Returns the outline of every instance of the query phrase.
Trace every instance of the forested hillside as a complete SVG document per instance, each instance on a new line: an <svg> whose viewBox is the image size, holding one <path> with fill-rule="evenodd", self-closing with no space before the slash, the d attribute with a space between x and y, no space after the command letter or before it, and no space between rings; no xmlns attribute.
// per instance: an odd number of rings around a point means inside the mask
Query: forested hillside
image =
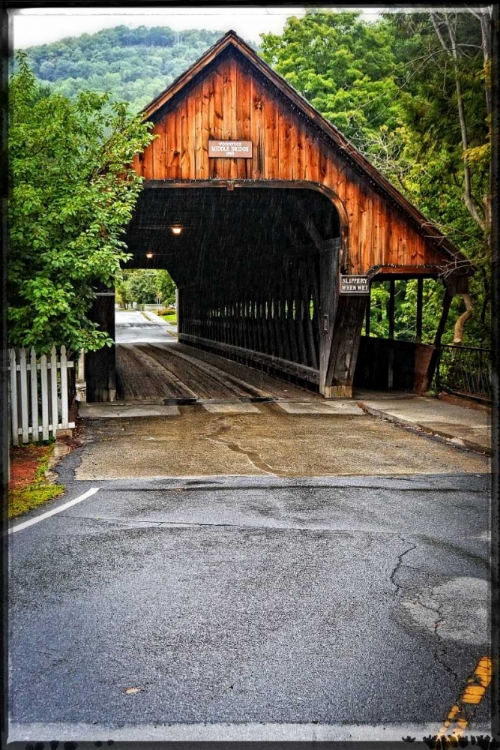
<svg viewBox="0 0 500 750"><path fill-rule="evenodd" d="M137 28L120 26L95 33L66 38L60 41L26 49L28 61L38 79L52 85L58 92L73 98L78 92L88 89L98 92L111 91L115 100L130 102L134 110L138 111L168 85L223 35L224 31L189 30L177 32L167 27Z"/></svg>

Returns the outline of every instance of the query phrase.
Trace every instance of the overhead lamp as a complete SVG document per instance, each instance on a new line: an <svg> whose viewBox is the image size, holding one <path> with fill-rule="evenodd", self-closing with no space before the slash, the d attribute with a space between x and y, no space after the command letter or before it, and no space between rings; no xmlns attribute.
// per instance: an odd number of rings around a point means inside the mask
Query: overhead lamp
<svg viewBox="0 0 500 750"><path fill-rule="evenodd" d="M180 235L182 232L183 231L183 227L180 225L172 225L170 228L171 230L174 235Z"/></svg>
<svg viewBox="0 0 500 750"><path fill-rule="evenodd" d="M148 252L147 254L146 252L146 258L151 259L153 258L153 254L152 252Z"/></svg>

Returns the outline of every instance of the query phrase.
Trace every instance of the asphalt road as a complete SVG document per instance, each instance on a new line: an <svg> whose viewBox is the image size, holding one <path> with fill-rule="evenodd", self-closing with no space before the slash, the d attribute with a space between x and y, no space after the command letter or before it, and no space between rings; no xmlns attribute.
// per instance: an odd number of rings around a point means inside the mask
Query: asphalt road
<svg viewBox="0 0 500 750"><path fill-rule="evenodd" d="M334 478L223 477L89 482L71 480L79 452L66 458L60 472L69 489L59 506L95 486L100 490L87 499L10 537L10 740L191 739L195 738L376 739L434 735L459 697L480 658L489 654L487 626L488 532L488 475L471 474ZM488 734L488 702L480 703L467 731Z"/></svg>
<svg viewBox="0 0 500 750"><path fill-rule="evenodd" d="M117 310L115 314L115 331L117 343L137 343L141 342L148 343L174 343L177 339L169 333L169 329L174 331L174 327L165 322L159 323L157 317L147 311L143 312L134 310L126 311L121 311Z"/></svg>

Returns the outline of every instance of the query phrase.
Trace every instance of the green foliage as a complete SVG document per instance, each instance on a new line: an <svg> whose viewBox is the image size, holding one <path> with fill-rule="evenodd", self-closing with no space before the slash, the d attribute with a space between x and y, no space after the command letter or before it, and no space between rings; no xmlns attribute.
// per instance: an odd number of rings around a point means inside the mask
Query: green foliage
<svg viewBox="0 0 500 750"><path fill-rule="evenodd" d="M63 344L70 350L96 350L111 340L87 319L87 314L94 298L94 287L99 282L112 287L121 262L128 258L122 234L131 217L142 181L130 167L134 154L142 151L152 138L148 126L129 114L127 104L109 102L109 95L83 91L73 103L65 97L40 88L23 54L18 54L19 72L12 78L9 94L10 123L9 138L9 201L8 210L10 237L8 281L10 345L33 346L41 353Z"/></svg>
<svg viewBox="0 0 500 750"><path fill-rule="evenodd" d="M429 13L401 13L388 16L386 22L392 30L394 55L398 63L397 83L403 88L402 94L407 119L422 138L422 149L426 151L444 148L460 160L462 156L460 127L457 115L457 97L455 76L450 60L442 46ZM475 104L468 113L468 134L470 147L480 146L488 133L484 101L484 64L482 46L481 27L476 17L469 12L452 13L451 19L460 49L457 59L458 73L463 94L468 105ZM417 63L409 76L409 65L413 60ZM435 22L442 20L442 15L434 14ZM446 28L442 27L441 32L447 42ZM447 123L446 130L442 128L443 121Z"/></svg>
<svg viewBox="0 0 500 750"><path fill-rule="evenodd" d="M416 341L417 279L409 280L396 280L395 285L395 325L394 336L396 340ZM423 290L422 343L433 344L436 329L442 310L444 290L441 280L423 279ZM389 281L380 282L374 281L371 286L370 327L370 335L387 339L389 335ZM481 319L480 311L468 323L467 334L469 345L489 347L488 327ZM453 344L454 323L465 310L461 296L454 296L450 310L448 324L442 338L442 344ZM480 279L472 279L471 298L481 298Z"/></svg>
<svg viewBox="0 0 500 750"><path fill-rule="evenodd" d="M137 269L135 270L123 270L120 281L116 286L117 301L124 307L131 303L144 304L153 304L160 300L165 306L175 301L175 284L169 274L166 270L146 269Z"/></svg>
<svg viewBox="0 0 500 750"><path fill-rule="evenodd" d="M164 305L168 306L175 302L176 294L176 287L175 283L168 272L164 270L157 271L157 288L159 292L157 295L161 300Z"/></svg>
<svg viewBox="0 0 500 750"><path fill-rule="evenodd" d="M396 61L392 50L392 37L385 23L367 24L361 20L358 13L319 11L308 11L304 18L289 18L282 35L262 34L262 56L348 138L358 145L364 144L369 137L375 135L381 125L397 127L399 108L396 95L397 91L394 79Z"/></svg>
<svg viewBox="0 0 500 750"><path fill-rule="evenodd" d="M489 53L478 19L472 12L450 12L397 14L387 19L394 37L394 53L398 63L398 83L401 88L402 114L405 126L401 149L406 166L404 179L407 195L428 216L473 263L477 271L471 282L471 294L476 311L466 327L466 344L489 345L491 282L490 226L487 207L489 203L490 135L490 120L486 104L489 94L489 64L485 61ZM465 309L462 299L454 298L450 317L454 321ZM451 45L449 29L456 38L456 59L449 51ZM470 181L470 203L466 205L467 175ZM460 99L463 107L463 128L460 127L459 106ZM463 139L465 133L468 142L465 150Z"/></svg>
<svg viewBox="0 0 500 750"><path fill-rule="evenodd" d="M429 14L404 14L391 16L387 21L393 31L395 56L398 61L398 83L401 89L402 115L406 128L404 138L405 158L408 166L409 194L416 199L421 209L448 230L452 241L460 243L461 247L475 262L488 260L486 250L487 239L464 205L464 152L457 107L457 78L462 92L468 144L466 155L470 170L474 200L481 211L484 196L488 194L490 144L489 139L489 119L487 114L481 29L477 18L469 12L455 13L451 19L457 36L458 52L455 71L449 56L442 47ZM411 69L409 63L413 60L418 63Z"/></svg>
<svg viewBox="0 0 500 750"><path fill-rule="evenodd" d="M190 30L175 31L167 27L133 28L119 26L114 28L102 30L94 34L86 34L27 49L28 60L37 78L49 84L52 90L74 99L82 91L90 89L96 92L110 92L112 101L128 101L132 112L138 112L165 88L223 35L223 31Z"/></svg>
<svg viewBox="0 0 500 750"><path fill-rule="evenodd" d="M397 340L416 341L417 279L410 280L395 280L395 326L394 335ZM442 285L439 281L432 279L423 279L423 288L422 343L433 343L437 322L441 314L444 290ZM389 334L389 281L380 282L374 281L371 286L370 331L372 336L387 338ZM451 343L453 330L449 330L443 339L443 343Z"/></svg>

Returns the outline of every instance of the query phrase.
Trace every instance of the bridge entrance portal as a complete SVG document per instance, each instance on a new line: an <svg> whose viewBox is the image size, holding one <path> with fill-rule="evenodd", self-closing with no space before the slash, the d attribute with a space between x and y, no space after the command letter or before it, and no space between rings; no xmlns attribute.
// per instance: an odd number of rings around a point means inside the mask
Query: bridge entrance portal
<svg viewBox="0 0 500 750"><path fill-rule="evenodd" d="M129 267L167 268L179 287L179 339L185 345L303 380L325 397L350 397L371 280L444 278L447 295L435 345L437 346L452 295L467 293L470 265L446 237L414 206L327 120L231 30L142 110L155 138L142 154L135 154L132 168L145 180L134 217L125 237L133 258ZM112 401L116 392L113 348L88 356L87 398ZM392 344L374 349L364 344L361 373L381 370L395 383L399 354ZM109 290L102 290L94 312L95 320L110 332L113 326L114 300ZM408 383L423 362L418 351L410 368ZM433 366L424 363L422 383L427 382Z"/></svg>
<svg viewBox="0 0 500 750"><path fill-rule="evenodd" d="M208 351L269 372L291 376L327 396L329 358L338 299L339 274L342 266L341 222L338 211L330 198L317 190L294 186L250 187L230 181L209 186L162 184L147 185L141 194L126 239L132 258L125 268L168 269L178 288L178 335L180 343ZM102 297L99 304L108 305L111 316L112 297ZM361 327L363 312L361 308L358 322Z"/></svg>

